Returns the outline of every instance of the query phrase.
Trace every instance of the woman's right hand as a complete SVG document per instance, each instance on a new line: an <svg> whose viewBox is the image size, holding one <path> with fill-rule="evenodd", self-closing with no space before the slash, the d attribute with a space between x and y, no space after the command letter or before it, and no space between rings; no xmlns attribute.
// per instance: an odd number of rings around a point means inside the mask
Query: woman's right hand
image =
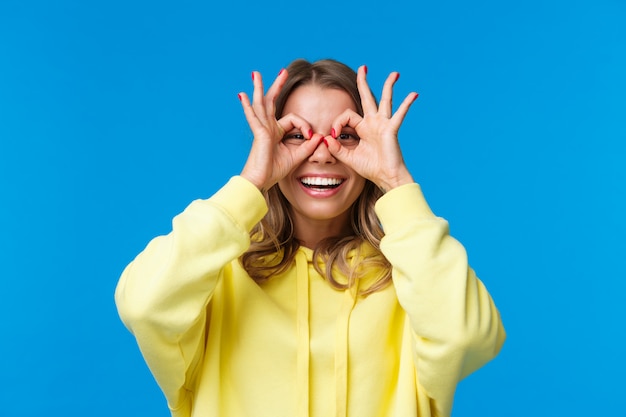
<svg viewBox="0 0 626 417"><path fill-rule="evenodd" d="M322 139L322 135L314 135L311 126L304 120L292 114L286 115L278 121L275 116L275 101L288 76L287 71L283 69L265 95L261 74L255 71L252 75L254 86L253 99L251 103L246 93L240 92L239 96L248 123L254 136L252 146L246 163L240 175L250 181L262 191L267 190L275 184L314 152ZM286 146L283 142L286 133L298 136L306 140L299 146Z"/></svg>

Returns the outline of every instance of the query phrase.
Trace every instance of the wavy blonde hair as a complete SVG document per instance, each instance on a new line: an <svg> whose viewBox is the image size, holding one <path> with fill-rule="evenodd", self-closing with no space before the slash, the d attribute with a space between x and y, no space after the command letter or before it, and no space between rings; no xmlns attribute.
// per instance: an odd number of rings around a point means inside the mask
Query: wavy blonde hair
<svg viewBox="0 0 626 417"><path fill-rule="evenodd" d="M315 269L334 287L338 289L350 288L361 278L366 275L371 276L373 271L377 271L371 284L360 290L363 295L370 294L387 286L391 280L391 266L380 250L380 242L384 234L378 218L374 211L374 205L383 192L367 179L364 189L351 208L350 218L352 231L352 235L327 238L320 242L314 250L313 256ZM251 231L251 246L240 258L243 267L256 282L260 283L287 270L293 262L300 243L294 235L294 226L290 205L276 184L268 190L263 192L268 206L268 212L260 222ZM297 88L303 85L314 85L324 88L338 89L348 93L356 105L357 113L364 115L356 82L356 73L343 63L330 59L325 59L311 63L302 59L294 60L287 68L288 78L276 101L276 117L280 118L289 95ZM361 250L364 244L368 244L373 250L365 256ZM345 282L335 279L337 272L347 278ZM350 255L358 262L350 262Z"/></svg>

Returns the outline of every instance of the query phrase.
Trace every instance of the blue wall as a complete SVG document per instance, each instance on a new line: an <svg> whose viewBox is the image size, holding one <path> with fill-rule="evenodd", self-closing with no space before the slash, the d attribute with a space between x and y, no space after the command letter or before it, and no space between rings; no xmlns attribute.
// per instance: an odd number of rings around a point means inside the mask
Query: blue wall
<svg viewBox="0 0 626 417"><path fill-rule="evenodd" d="M415 1L226 2L70 1L47 2L7 0L0 3L0 354L2 416L169 416L164 401L132 339L118 319L112 297L120 271L153 236L169 232L171 218L195 198L207 197L241 169L251 139L236 93L251 90L250 71L259 70L269 78L294 58L335 58L354 66L368 64L369 79L377 95L388 72L398 70L397 99L414 90L421 92L399 134L406 159L436 213L450 220L452 233L466 245L471 262L499 305L509 336L500 357L460 384L454 416L489 416L616 415L623 411L620 379L626 370L619 343L625 316L624 211L626 136L626 5L619 0L501 2Z"/></svg>

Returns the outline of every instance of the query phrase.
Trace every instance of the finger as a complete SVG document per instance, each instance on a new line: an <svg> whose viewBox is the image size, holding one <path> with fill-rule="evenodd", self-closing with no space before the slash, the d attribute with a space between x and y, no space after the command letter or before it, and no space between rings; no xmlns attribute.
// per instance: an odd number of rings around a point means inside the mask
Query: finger
<svg viewBox="0 0 626 417"><path fill-rule="evenodd" d="M397 72L392 72L387 78L383 86L381 98L379 105L379 111L387 117L391 117L392 113L392 105L393 87L395 83L399 78L400 74Z"/></svg>
<svg viewBox="0 0 626 417"><path fill-rule="evenodd" d="M262 126L258 119L254 110L252 107L248 95L244 92L240 92L238 96L241 102L245 117L252 131L253 131L257 128Z"/></svg>
<svg viewBox="0 0 626 417"><path fill-rule="evenodd" d="M344 148L339 141L330 135L324 137L324 141L327 143L328 149L332 156L344 163L350 166L350 158L352 150Z"/></svg>
<svg viewBox="0 0 626 417"><path fill-rule="evenodd" d="M288 73L285 69L281 69L278 75L269 89L266 94L266 111L268 118L274 117L275 113L275 103L276 99L280 92L288 77Z"/></svg>
<svg viewBox="0 0 626 417"><path fill-rule="evenodd" d="M285 130L281 125L281 124L277 122L278 131L277 134L277 138L278 140L282 140L285 136Z"/></svg>
<svg viewBox="0 0 626 417"><path fill-rule="evenodd" d="M304 119L292 113L290 113L282 117L278 122L279 126L283 129L283 136L280 138L284 137L284 133L288 133L295 129L301 133L307 139L311 139L313 135L313 130L310 124Z"/></svg>
<svg viewBox="0 0 626 417"><path fill-rule="evenodd" d="M357 75L357 85L360 96L364 114L373 113L377 113L377 107L375 99L368 84L366 80L367 68L366 66L362 66L358 68Z"/></svg>
<svg viewBox="0 0 626 417"><path fill-rule="evenodd" d="M419 94L414 92L408 94L399 107L396 112L391 119L393 123L398 129L402 123L411 106L415 101L418 98Z"/></svg>
<svg viewBox="0 0 626 417"><path fill-rule="evenodd" d="M243 108L243 112L246 117L246 120L255 138L258 136L257 133L266 128L259 119L256 114L250 102L250 99L246 93L242 92L238 94L239 99L241 102L241 107Z"/></svg>
<svg viewBox="0 0 626 417"><path fill-rule="evenodd" d="M293 155L294 165L298 165L314 153L318 146L325 146L324 144L320 145L325 138L321 135L316 134L311 137L310 140L305 141L299 146L295 147L293 151Z"/></svg>
<svg viewBox="0 0 626 417"><path fill-rule="evenodd" d="M363 117L351 109L347 109L336 118L332 123L331 128L332 126L331 135L335 139L341 131L344 126L348 126L352 127L356 129L357 125L363 120Z"/></svg>
<svg viewBox="0 0 626 417"><path fill-rule="evenodd" d="M266 117L264 106L264 90L262 78L261 74L257 71L252 71L252 78L254 87L253 94L252 105L258 117L262 118L265 121Z"/></svg>

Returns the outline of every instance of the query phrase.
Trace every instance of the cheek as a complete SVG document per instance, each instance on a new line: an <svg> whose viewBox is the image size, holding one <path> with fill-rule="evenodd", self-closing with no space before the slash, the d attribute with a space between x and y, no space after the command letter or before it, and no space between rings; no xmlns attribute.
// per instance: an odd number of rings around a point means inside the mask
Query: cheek
<svg viewBox="0 0 626 417"><path fill-rule="evenodd" d="M350 192L352 198L352 203L354 203L363 192L365 187L366 181L364 178L360 178L354 182L352 189Z"/></svg>

